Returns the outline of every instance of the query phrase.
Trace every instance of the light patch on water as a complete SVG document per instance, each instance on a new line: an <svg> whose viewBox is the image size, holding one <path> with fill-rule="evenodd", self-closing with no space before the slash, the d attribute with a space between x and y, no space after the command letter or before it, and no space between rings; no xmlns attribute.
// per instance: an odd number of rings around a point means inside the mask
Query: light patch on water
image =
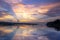
<svg viewBox="0 0 60 40"><path fill-rule="evenodd" d="M28 26L20 26L20 27L16 33L16 35L20 36L18 35L23 36L33 36L30 34L36 30L36 29L32 27Z"/></svg>

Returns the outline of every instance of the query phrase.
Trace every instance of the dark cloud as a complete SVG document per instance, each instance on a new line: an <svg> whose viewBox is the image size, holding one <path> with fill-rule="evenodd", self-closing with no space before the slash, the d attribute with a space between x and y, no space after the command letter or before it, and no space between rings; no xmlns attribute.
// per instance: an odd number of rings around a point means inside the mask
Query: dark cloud
<svg viewBox="0 0 60 40"><path fill-rule="evenodd" d="M44 4L47 3L45 4L52 3L60 2L60 0L23 0L22 3L27 4Z"/></svg>
<svg viewBox="0 0 60 40"><path fill-rule="evenodd" d="M7 10L10 14L14 15L14 13L12 9L11 5L6 2L4 1L6 0L0 0L0 7L1 7Z"/></svg>
<svg viewBox="0 0 60 40"><path fill-rule="evenodd" d="M58 6L57 6L51 9L47 14L49 16L53 17L60 16L60 5Z"/></svg>
<svg viewBox="0 0 60 40"><path fill-rule="evenodd" d="M2 17L8 14L5 13L8 13L4 11L0 11L0 17Z"/></svg>
<svg viewBox="0 0 60 40"><path fill-rule="evenodd" d="M0 17L4 17L5 16L10 15L8 11L0 11Z"/></svg>

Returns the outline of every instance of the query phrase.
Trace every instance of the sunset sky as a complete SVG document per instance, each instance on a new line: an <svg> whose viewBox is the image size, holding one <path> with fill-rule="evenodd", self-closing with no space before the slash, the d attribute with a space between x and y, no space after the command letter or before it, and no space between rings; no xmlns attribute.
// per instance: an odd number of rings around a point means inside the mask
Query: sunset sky
<svg viewBox="0 0 60 40"><path fill-rule="evenodd" d="M31 26L27 25L22 25L18 26L20 25L14 26L9 26L3 27L5 26L0 26L0 40L4 40L4 38L7 40L15 40L13 39L18 40L18 39L21 40L60 40L60 31L57 31L53 28L51 28L47 27L46 23L49 21L53 21L57 19L60 19L60 0L0 0L0 23L1 21L5 21L10 22L8 21L13 22L30 22L28 23L32 22L33 23L34 22L39 24L37 25L29 25Z"/></svg>
<svg viewBox="0 0 60 40"><path fill-rule="evenodd" d="M45 18L46 19L53 17L52 20L54 17L60 16L60 0L0 0L0 12L1 10L0 15L0 20L5 20L3 19L11 21L16 21L17 18L20 22L25 22L34 21L38 21L42 19L43 19L43 22ZM58 17L58 18L59 18L60 17Z"/></svg>

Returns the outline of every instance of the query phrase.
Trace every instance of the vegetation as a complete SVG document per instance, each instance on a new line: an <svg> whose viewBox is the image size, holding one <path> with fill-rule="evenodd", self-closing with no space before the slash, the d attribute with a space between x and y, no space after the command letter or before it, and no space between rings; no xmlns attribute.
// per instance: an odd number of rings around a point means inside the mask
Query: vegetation
<svg viewBox="0 0 60 40"><path fill-rule="evenodd" d="M60 29L60 20L58 19L52 22L48 22L47 25L49 27L55 28L55 29L59 31Z"/></svg>

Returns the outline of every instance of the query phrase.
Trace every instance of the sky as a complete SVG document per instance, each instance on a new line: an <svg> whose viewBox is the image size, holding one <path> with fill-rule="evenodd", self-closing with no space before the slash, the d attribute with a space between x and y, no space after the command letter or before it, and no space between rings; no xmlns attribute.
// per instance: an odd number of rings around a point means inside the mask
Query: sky
<svg viewBox="0 0 60 40"><path fill-rule="evenodd" d="M20 22L42 22L42 24L45 27L45 25L43 24L45 22L53 20L60 19L60 0L0 0L0 21L12 21L12 22L17 22L18 19ZM25 40L26 39L26 40L29 40L30 39L30 40L60 40L59 36L60 37L60 31L56 31L55 29L50 29L48 28L48 29L46 29L44 28L43 30L41 30L42 28L40 26L42 25L39 25L39 26L35 26L36 30L34 28L31 28L31 26L29 27L29 26L26 27L26 26L25 27L23 26L23 27L20 27L20 29L18 29L19 32L16 33L18 34L18 37L20 34L23 35L23 37L26 37L23 39L22 37L19 37L21 40ZM0 30L3 30L4 32L8 33L13 31L11 31L12 29L11 30L8 30L8 29L4 30L3 26L2 29L0 28ZM20 31L22 31L22 33L19 34ZM41 29L38 28L40 27ZM22 29L20 30L20 29ZM31 35L33 35L31 36ZM17 36L17 35L16 35ZM17 38L17 37L16 38Z"/></svg>
<svg viewBox="0 0 60 40"><path fill-rule="evenodd" d="M57 16L60 16L60 0L0 0L0 6L2 8L1 10L5 11L5 12L7 11L7 13L4 14L4 13L2 13L0 14L1 16L0 18L2 21L3 19L14 19L15 22L17 18L19 21L21 21L21 22L37 21L43 19L44 20L44 19L47 19L51 17L57 17ZM5 14L9 15L7 16ZM5 16L2 15L5 15ZM11 16L11 15L13 15ZM27 16L27 15L29 15ZM6 17L5 16L6 16ZM9 16L9 17L8 17Z"/></svg>

